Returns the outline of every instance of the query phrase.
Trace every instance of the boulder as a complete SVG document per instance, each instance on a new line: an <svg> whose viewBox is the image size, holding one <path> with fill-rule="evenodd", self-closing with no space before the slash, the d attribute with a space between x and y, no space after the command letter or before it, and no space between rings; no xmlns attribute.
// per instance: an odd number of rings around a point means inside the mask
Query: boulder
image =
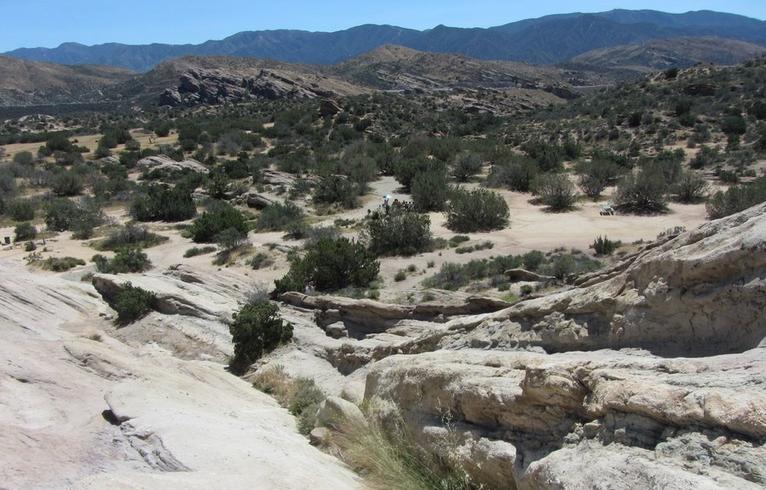
<svg viewBox="0 0 766 490"><path fill-rule="evenodd" d="M361 427L367 424L365 417L359 408L354 404L340 397L329 397L321 403L317 412L316 423L317 427L324 427L336 431L343 431L350 427Z"/></svg>

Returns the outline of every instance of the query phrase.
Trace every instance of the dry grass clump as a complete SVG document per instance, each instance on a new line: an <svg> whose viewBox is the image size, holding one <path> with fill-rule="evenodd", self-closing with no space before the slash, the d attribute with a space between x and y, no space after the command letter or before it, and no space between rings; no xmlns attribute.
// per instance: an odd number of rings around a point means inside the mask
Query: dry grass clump
<svg viewBox="0 0 766 490"><path fill-rule="evenodd" d="M253 380L253 386L257 389L274 397L280 405L288 409L298 420L298 428L300 433L306 435L314 428L316 413L321 402L325 399L325 395L316 385L313 380L306 378L291 378L280 365L257 372Z"/></svg>
<svg viewBox="0 0 766 490"><path fill-rule="evenodd" d="M462 469L459 463L451 458L444 458L424 449L417 441L400 416L382 416L373 404L364 407L367 423L348 421L342 432L334 434L333 443L338 444L340 456L348 465L365 478L370 487L375 489L420 490L466 490L479 488ZM449 441L445 441L445 454L454 454L451 450Z"/></svg>

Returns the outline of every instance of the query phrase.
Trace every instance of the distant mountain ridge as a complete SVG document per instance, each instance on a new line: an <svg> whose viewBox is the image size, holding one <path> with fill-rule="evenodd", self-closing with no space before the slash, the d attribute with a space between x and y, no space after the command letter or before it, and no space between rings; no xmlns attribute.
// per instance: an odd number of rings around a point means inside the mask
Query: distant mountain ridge
<svg viewBox="0 0 766 490"><path fill-rule="evenodd" d="M313 32L294 30L249 31L237 33L222 40L213 40L197 45L177 45L165 44L131 45L112 43L90 46L67 42L56 48L21 48L5 54L24 59L65 64L92 64L116 66L145 72L166 60L189 55L255 57L294 63L336 64L385 45L397 45L428 52L460 54L478 59L516 61L543 64L560 63L592 50L673 38L712 36L766 45L766 22L739 15L707 11L672 14L649 10L613 10L594 14L579 13L561 14L525 20L490 28L458 28L443 26L421 31L386 25L364 25L336 32Z"/></svg>

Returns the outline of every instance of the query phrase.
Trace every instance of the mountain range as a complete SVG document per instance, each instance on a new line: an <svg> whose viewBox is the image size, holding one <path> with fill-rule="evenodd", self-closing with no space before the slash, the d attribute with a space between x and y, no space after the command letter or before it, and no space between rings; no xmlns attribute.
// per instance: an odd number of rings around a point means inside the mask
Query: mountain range
<svg viewBox="0 0 766 490"><path fill-rule="evenodd" d="M294 63L329 64L341 63L384 45L399 45L427 52L462 54L476 59L516 61L540 64L562 63L592 50L647 43L654 40L696 37L718 37L766 46L766 22L744 16L710 11L701 11L673 14L649 10L613 10L607 12L562 14L524 20L490 28L457 28L440 25L432 29L422 31L386 25L363 25L336 32L313 32L294 30L277 30L240 32L222 40L213 40L197 45L150 44L146 45L131 45L112 43L90 46L74 43L65 43L56 48L20 48L4 54L17 58L70 65L90 64L114 66L139 71L148 71L164 61L185 56L220 56L253 57Z"/></svg>

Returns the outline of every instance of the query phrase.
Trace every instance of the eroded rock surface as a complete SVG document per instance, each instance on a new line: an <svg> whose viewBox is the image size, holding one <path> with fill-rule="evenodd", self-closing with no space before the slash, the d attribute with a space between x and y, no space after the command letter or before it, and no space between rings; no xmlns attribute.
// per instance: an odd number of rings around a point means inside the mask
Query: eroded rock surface
<svg viewBox="0 0 766 490"><path fill-rule="evenodd" d="M222 363L180 358L151 338L140 342L120 342L112 324L99 316L113 314L91 284L67 280L58 275L31 272L15 263L1 262L0 267L0 323L4 335L0 347L0 459L0 487L12 489L30 488L125 489L164 488L192 489L261 487L266 488L360 488L359 479L338 461L310 446L296 430L294 419L272 399L224 370ZM129 278L136 284L152 288L169 298L186 295L181 304L201 303L182 311L199 312L199 316L155 313L182 325L193 319L213 325L219 312L229 309L215 290L227 277L212 278L190 270L177 269L162 275ZM125 281L102 277L102 285ZM119 334L137 327L132 325L120 330ZM194 282L188 274L209 284ZM200 346L198 341L189 341L188 346Z"/></svg>

